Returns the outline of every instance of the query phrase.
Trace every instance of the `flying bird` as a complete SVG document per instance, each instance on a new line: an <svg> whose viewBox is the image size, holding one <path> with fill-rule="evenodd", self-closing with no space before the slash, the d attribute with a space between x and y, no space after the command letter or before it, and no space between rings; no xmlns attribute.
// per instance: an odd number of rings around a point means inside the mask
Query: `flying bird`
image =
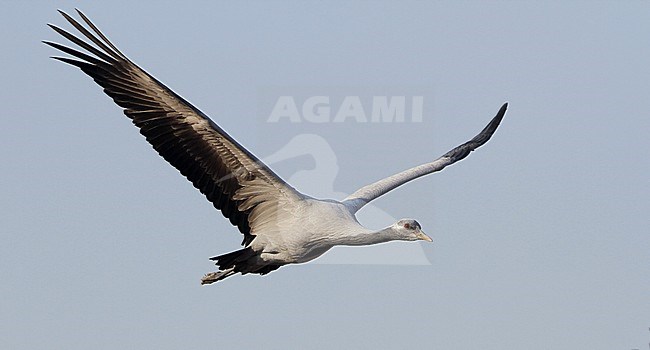
<svg viewBox="0 0 650 350"><path fill-rule="evenodd" d="M402 219L383 229L373 230L363 227L354 215L368 203L393 189L419 177L436 172L462 159L489 140L499 125L507 109L507 103L502 106L496 115L478 135L431 162L414 167L363 187L340 201L316 199L297 191L228 134L206 115L130 60L81 12L76 10L86 27L61 10L61 15L88 40L83 40L67 31L49 23L52 29L88 53L49 41L44 43L74 57L51 57L77 67L92 78L118 104L157 152L183 175L243 234L242 249L211 258L218 267L218 271L209 273L202 278L202 284L210 284L236 274L266 274L288 264L303 263L315 259L337 245L357 246L374 244L397 240L408 241L422 240L432 242L415 219Z"/></svg>

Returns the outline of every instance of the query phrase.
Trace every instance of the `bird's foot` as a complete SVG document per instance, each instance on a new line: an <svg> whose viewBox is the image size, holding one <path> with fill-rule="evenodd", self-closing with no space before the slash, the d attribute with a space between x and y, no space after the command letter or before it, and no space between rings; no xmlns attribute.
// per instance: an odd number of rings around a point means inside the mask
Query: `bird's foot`
<svg viewBox="0 0 650 350"><path fill-rule="evenodd" d="M201 282L202 285L205 285L213 283L217 281L218 281L219 272L211 272L213 273L209 273L202 277Z"/></svg>
<svg viewBox="0 0 650 350"><path fill-rule="evenodd" d="M234 269L234 268L224 270L215 272L207 273L201 280L201 284L204 285L211 284L215 282L219 281L234 274L235 274Z"/></svg>

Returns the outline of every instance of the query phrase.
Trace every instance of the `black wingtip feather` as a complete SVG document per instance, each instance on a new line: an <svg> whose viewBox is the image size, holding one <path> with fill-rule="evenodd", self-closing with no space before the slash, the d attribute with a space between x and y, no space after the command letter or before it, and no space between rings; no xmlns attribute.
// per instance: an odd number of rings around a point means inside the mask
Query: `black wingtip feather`
<svg viewBox="0 0 650 350"><path fill-rule="evenodd" d="M81 68L81 66L86 65L88 65L88 63L81 61L65 57L55 56L50 56L51 59L53 59L69 64L76 66Z"/></svg>
<svg viewBox="0 0 650 350"><path fill-rule="evenodd" d="M509 103L505 102L495 116L481 132L469 141L455 148L448 152L443 156L451 159L455 162L463 159L469 155L470 153L484 144L490 139L500 124L506 112Z"/></svg>

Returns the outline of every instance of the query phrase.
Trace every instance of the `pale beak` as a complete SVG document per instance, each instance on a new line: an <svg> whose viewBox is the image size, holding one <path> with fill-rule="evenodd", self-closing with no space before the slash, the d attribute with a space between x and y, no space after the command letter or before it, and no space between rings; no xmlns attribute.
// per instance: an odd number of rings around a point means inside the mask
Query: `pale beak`
<svg viewBox="0 0 650 350"><path fill-rule="evenodd" d="M423 232L421 231L420 230L417 234L417 236L418 240L422 240L430 242L433 242L432 238L431 238Z"/></svg>

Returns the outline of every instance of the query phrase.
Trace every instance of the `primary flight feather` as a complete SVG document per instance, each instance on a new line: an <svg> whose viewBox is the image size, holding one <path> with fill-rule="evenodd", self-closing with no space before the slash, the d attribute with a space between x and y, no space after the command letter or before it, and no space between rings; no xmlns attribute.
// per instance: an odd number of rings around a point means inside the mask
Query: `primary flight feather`
<svg viewBox="0 0 650 350"><path fill-rule="evenodd" d="M134 123L157 152L191 182L243 234L242 249L212 258L217 263L218 271L203 276L202 284L210 284L235 274L255 273L264 275L286 264L307 262L321 255L336 245L367 245L396 240L414 241L418 240L433 241L422 231L418 221L403 218L392 225L378 231L365 228L356 220L355 213L370 201L411 180L440 170L466 157L469 153L487 142L498 127L507 109L507 104L503 105L491 122L473 139L453 149L432 162L415 167L363 187L342 201L315 199L294 189L199 110L131 61L113 45L83 13L76 10L88 29L64 12L59 11L90 43L52 24L48 24L52 29L87 52L83 52L49 41L43 42L76 58L52 57L77 67L94 79Z"/></svg>

